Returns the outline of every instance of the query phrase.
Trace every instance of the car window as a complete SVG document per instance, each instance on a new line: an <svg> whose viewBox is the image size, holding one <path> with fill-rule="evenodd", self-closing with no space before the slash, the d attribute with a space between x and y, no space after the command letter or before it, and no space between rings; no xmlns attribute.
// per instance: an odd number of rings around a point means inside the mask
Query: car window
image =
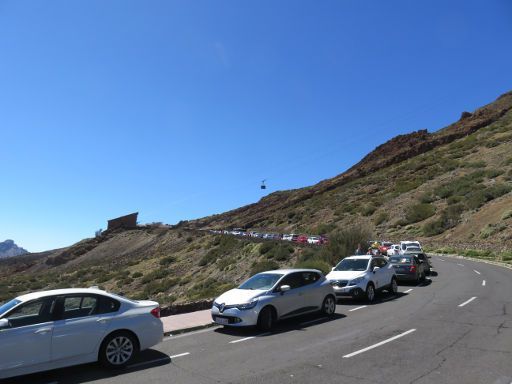
<svg viewBox="0 0 512 384"><path fill-rule="evenodd" d="M20 300L14 299L0 306L0 316L7 312L21 302Z"/></svg>
<svg viewBox="0 0 512 384"><path fill-rule="evenodd" d="M255 275L249 279L239 286L239 289L252 290L267 290L272 288L283 275L275 273L262 273Z"/></svg>
<svg viewBox="0 0 512 384"><path fill-rule="evenodd" d="M45 298L46 299L35 300L19 306L9 313L7 317L6 317L9 321L11 328L15 328L25 326L43 323L50 321L51 302L54 300Z"/></svg>
<svg viewBox="0 0 512 384"><path fill-rule="evenodd" d="M320 279L320 275L318 273L312 272L303 272L302 275L303 284L301 285L307 285L312 284L319 280Z"/></svg>
<svg viewBox="0 0 512 384"><path fill-rule="evenodd" d="M98 304L98 296L92 296L80 295L78 296L68 296L64 297L62 319L69 319L82 317L89 316L94 314Z"/></svg>
<svg viewBox="0 0 512 384"><path fill-rule="evenodd" d="M380 258L376 260L377 262L377 266L379 266L381 268L385 267L387 265L387 261L385 259L381 258Z"/></svg>
<svg viewBox="0 0 512 384"><path fill-rule="evenodd" d="M288 285L289 285L291 289L300 288L303 284L302 273L298 272L300 273L295 272L297 273L292 273L284 277L282 281L280 282L279 286Z"/></svg>
<svg viewBox="0 0 512 384"><path fill-rule="evenodd" d="M370 270L372 270L376 267L378 266L377 261L376 259L372 259L370 265Z"/></svg>
<svg viewBox="0 0 512 384"><path fill-rule="evenodd" d="M120 303L116 300L109 298L105 297L101 297L100 300L98 310L95 312L98 314L102 314L116 312L118 311L120 307Z"/></svg>
<svg viewBox="0 0 512 384"><path fill-rule="evenodd" d="M411 257L407 257L399 256L398 257L394 257L390 258L390 263L401 264L408 264L412 263Z"/></svg>

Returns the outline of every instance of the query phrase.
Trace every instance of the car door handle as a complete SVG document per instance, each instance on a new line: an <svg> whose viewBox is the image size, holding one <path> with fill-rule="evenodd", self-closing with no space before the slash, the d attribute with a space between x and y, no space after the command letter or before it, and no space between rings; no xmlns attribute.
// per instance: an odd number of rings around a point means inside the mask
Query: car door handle
<svg viewBox="0 0 512 384"><path fill-rule="evenodd" d="M52 331L53 328L41 328L36 330L35 329L34 334L45 334Z"/></svg>
<svg viewBox="0 0 512 384"><path fill-rule="evenodd" d="M95 320L99 323L104 324L108 322L110 320L107 318L102 318Z"/></svg>

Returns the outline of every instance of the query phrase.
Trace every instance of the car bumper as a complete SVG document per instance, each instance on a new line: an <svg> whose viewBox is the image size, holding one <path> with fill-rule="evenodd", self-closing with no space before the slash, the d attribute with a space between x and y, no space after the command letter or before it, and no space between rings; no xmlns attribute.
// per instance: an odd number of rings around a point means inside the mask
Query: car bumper
<svg viewBox="0 0 512 384"><path fill-rule="evenodd" d="M416 281L418 278L419 277L415 274L395 274L396 277L398 281Z"/></svg>
<svg viewBox="0 0 512 384"><path fill-rule="evenodd" d="M236 327L254 326L257 325L259 310L258 306L252 309L248 310L241 310L234 308L226 309L221 313L218 308L214 306L211 310L211 314L213 322L217 324L222 325Z"/></svg>
<svg viewBox="0 0 512 384"><path fill-rule="evenodd" d="M357 286L337 287L335 285L334 290L336 297L351 297L355 298L364 297L364 293L363 289Z"/></svg>

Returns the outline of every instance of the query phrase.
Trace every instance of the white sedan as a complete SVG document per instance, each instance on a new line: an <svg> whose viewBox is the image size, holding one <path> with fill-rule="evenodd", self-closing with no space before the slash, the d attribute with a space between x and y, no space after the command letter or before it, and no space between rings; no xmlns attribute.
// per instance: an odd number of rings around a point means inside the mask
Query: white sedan
<svg viewBox="0 0 512 384"><path fill-rule="evenodd" d="M74 365L98 361L110 368L123 367L130 363L137 352L152 347L163 340L163 325L161 321L159 303L151 301L134 301L98 289L74 288L31 293L16 298L0 306L0 379Z"/></svg>

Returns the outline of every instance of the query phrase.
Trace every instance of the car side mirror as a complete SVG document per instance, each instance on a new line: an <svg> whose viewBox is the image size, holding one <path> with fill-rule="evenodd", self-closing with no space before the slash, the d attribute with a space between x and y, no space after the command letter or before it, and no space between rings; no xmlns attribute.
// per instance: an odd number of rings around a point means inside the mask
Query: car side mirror
<svg viewBox="0 0 512 384"><path fill-rule="evenodd" d="M0 330L7 328L11 327L10 326L9 320L7 319L0 319Z"/></svg>
<svg viewBox="0 0 512 384"><path fill-rule="evenodd" d="M291 289L292 288L288 285L283 285L279 288L279 292L280 290L281 294L283 294Z"/></svg>
<svg viewBox="0 0 512 384"><path fill-rule="evenodd" d="M375 272L377 271L381 268L377 266L373 268L373 273L377 273Z"/></svg>

